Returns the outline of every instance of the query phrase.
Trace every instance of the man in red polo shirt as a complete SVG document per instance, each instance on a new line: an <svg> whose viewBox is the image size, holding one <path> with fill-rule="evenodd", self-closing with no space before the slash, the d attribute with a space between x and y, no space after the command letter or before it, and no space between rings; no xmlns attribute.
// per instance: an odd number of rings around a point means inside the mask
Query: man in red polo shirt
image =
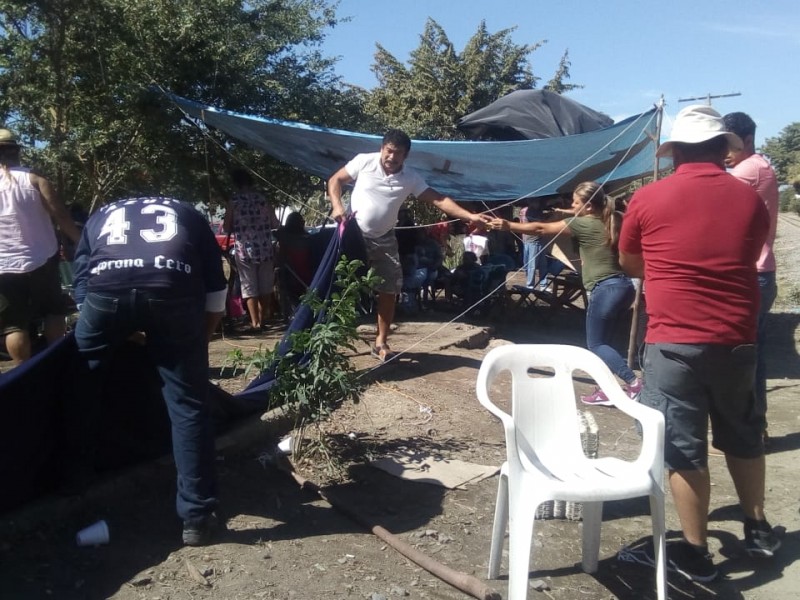
<svg viewBox="0 0 800 600"><path fill-rule="evenodd" d="M756 327L759 299L756 263L770 227L767 211L755 190L724 171L724 161L730 146L737 149L743 145L739 137L726 131L722 117L709 106L697 105L684 108L675 119L670 140L658 148L658 156L672 156L676 173L636 191L626 214L619 243L620 263L629 275L644 278L648 299L648 326L643 370L644 386L640 401L663 412L666 421L665 456L671 490L685 538L667 547L668 567L694 581L711 581L718 575L707 549L707 529L710 494L707 428L710 417L713 446L723 452L744 514L745 550L752 555L771 556L781 543L764 517L765 462L762 436L764 416L755 403Z"/></svg>

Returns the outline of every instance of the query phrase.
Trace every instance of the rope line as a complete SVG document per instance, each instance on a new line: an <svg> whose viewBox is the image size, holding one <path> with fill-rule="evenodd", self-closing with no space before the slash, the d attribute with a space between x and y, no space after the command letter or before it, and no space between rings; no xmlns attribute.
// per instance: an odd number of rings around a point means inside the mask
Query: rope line
<svg viewBox="0 0 800 600"><path fill-rule="evenodd" d="M324 223L328 215L300 198L286 191L269 180L244 161L235 155L223 144L212 135L210 133L203 117L197 119L188 114L172 97L161 84L153 80L153 85L159 88L165 96L167 96L173 105L183 116L186 121L192 123L202 135L205 141L210 140L213 145L231 160L246 170L273 191L289 200L292 204L301 206L310 212L322 217ZM206 111L201 111L201 115Z"/></svg>
<svg viewBox="0 0 800 600"><path fill-rule="evenodd" d="M284 190L267 179L239 158L233 155L231 151L217 140L209 133L203 117L198 120L204 125L199 127L196 119L187 113L172 97L163 86L154 80L153 85L157 86L170 100L173 105L180 111L186 120L194 124L202 134L224 153L274 191L288 198L293 202L323 218L323 222L327 220L328 214L321 211L308 203ZM582 167L606 149L629 131L642 119L644 114L641 114L613 138L609 140L602 146L566 171L536 188L514 199L487 209L477 214L493 213L506 207L511 206L524 199L535 196L542 190L562 180ZM412 226L399 226L394 229L418 228L423 229L436 226L442 223L450 223L459 221L459 219L449 219L434 223L426 224L416 224ZM630 147L606 177L603 183L607 182L611 176L625 160L631 151ZM653 113L642 129L642 134L651 122L657 113ZM636 140L640 138L641 132ZM205 112L201 110L201 115Z"/></svg>
<svg viewBox="0 0 800 600"><path fill-rule="evenodd" d="M360 376L365 376L380 368L390 362L397 360L404 354L412 350L429 339L435 336L446 328L454 323L507 285L505 281L499 283L496 287L451 320L443 324L434 331L403 350L395 353L391 358L361 374ZM520 268L514 272L519 273L531 262L532 262L546 250L554 245L557 239L569 225L580 214L576 214L569 218L564 220L564 226L555 234L551 238L531 260ZM632 147L629 147L625 153L603 181L604 184L610 179L629 154ZM643 134L657 113L653 113L650 118L645 124L637 139ZM630 124L632 125L640 120L637 118ZM591 156L596 156L605 146ZM504 206L514 203L520 199L505 204ZM576 170L576 166L567 173ZM554 182L561 178L561 176L552 181ZM544 185L538 189L543 189Z"/></svg>
<svg viewBox="0 0 800 600"><path fill-rule="evenodd" d="M186 120L194 124L203 135L211 140L214 145L272 189L289 198L297 204L327 219L328 215L282 189L268 180L232 153L209 133L202 115L199 120L203 127L181 107L161 85L155 82L153 83L169 98L173 104L183 115ZM564 179L569 175L577 171L629 131L643 118L644 114L641 114L615 136L594 152L550 181L510 201L489 207L483 202L486 209L478 214L493 213L527 198L534 197L542 190ZM359 378L369 375L374 371L399 358L433 337L475 309L506 285L505 280L488 293L431 333L401 351L394 353L390 359L360 374ZM543 245L540 251L514 273L519 273L546 251L552 247L572 221L580 215L576 214L564 220L564 226ZM394 227L398 230L411 229L423 229L459 221L461 219L450 219L434 223ZM626 160L632 150L632 144L604 178L601 185L607 183L618 169ZM637 142L658 113L658 110L650 115L636 139ZM513 234L518 239L519 235Z"/></svg>

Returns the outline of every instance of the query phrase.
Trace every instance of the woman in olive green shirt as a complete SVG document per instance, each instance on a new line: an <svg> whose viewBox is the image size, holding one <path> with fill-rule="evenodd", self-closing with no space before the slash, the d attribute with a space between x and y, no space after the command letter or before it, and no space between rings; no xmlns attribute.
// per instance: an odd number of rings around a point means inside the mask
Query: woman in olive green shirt
<svg viewBox="0 0 800 600"><path fill-rule="evenodd" d="M619 266L617 242L623 216L616 212L613 199L607 197L599 184L590 181L581 183L574 189L572 207L573 216L563 221L518 223L496 218L491 224L491 228L536 235L570 235L577 243L582 264L582 279L589 296L586 318L587 347L601 358L612 371L625 382L625 389L632 398L639 394L642 383L628 366L626 361L611 344L617 325L631 307L635 294L634 286ZM584 403L594 405L607 405L612 404L599 388L592 395L580 397Z"/></svg>

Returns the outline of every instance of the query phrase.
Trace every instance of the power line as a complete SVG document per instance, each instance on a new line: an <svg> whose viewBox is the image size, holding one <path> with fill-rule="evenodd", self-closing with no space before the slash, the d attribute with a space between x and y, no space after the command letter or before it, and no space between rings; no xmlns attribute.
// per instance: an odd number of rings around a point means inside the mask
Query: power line
<svg viewBox="0 0 800 600"><path fill-rule="evenodd" d="M684 98L676 100L679 102L684 102L700 100L705 100L710 107L712 99L739 96L743 95L739 92L724 94L717 95L713 95L709 92L706 96L698 97Z"/></svg>

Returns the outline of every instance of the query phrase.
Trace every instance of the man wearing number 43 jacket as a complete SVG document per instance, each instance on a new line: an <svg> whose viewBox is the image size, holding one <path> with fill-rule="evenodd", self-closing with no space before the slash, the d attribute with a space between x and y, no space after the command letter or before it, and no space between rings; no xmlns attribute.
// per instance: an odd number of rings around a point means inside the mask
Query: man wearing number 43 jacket
<svg viewBox="0 0 800 600"><path fill-rule="evenodd" d="M75 288L80 317L76 326L75 337L81 357L87 361L96 390L114 347L135 334L144 333L144 346L162 381L162 391L171 422L173 451L177 472L177 514L183 521L183 543L189 545L206 545L217 525L216 509L218 504L214 464L214 439L208 403L208 339L224 311L226 287L219 248L206 219L189 204L161 196L121 200L101 208L86 223L75 256ZM88 415L81 428L91 428L92 417ZM90 450L78 449L84 459ZM91 431L85 431L88 440L93 437Z"/></svg>

